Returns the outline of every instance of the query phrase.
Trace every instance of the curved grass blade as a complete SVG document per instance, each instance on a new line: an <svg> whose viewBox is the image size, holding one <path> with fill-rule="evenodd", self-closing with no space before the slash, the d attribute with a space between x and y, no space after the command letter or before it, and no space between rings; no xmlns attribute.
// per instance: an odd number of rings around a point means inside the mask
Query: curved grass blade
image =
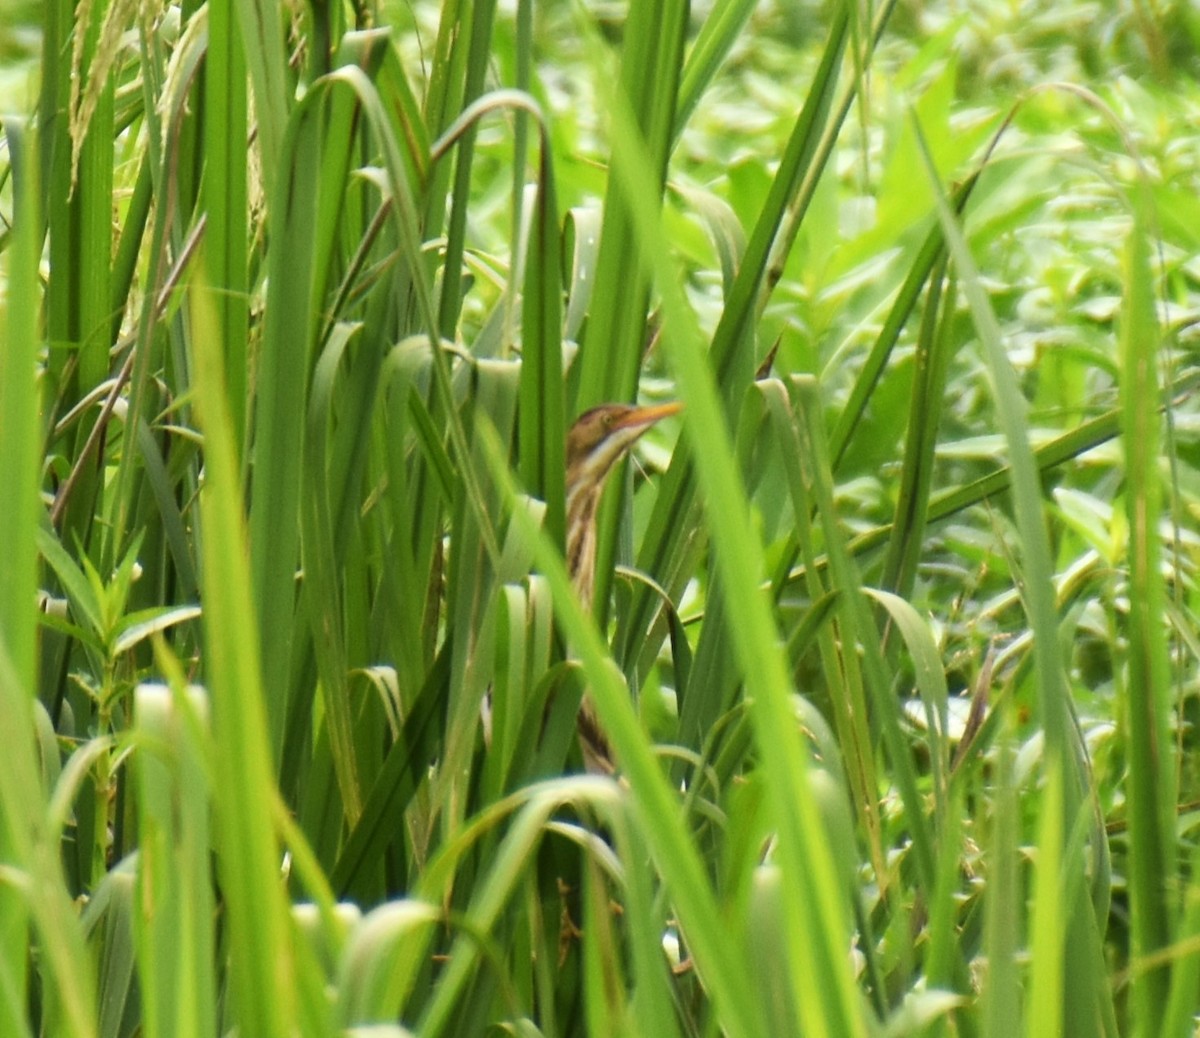
<svg viewBox="0 0 1200 1038"><path fill-rule="evenodd" d="M526 240L517 249L522 254L515 268L524 270L522 305L522 353L519 419L519 470L527 490L548 504L547 527L561 544L564 534L564 505L565 437L562 341L563 336L561 250L551 143L545 117L534 99L515 90L496 90L472 103L431 148L435 158L444 155L453 143L466 147L466 137L484 114L511 109L521 116L532 117L538 127L540 148L539 176L531 229Z"/></svg>
<svg viewBox="0 0 1200 1038"><path fill-rule="evenodd" d="M556 614L573 646L580 655L600 717L628 781L636 805L639 824L675 906L701 977L719 1008L728 1032L735 1035L753 1035L761 1031L744 958L727 938L705 870L683 824L674 793L669 788L645 738L626 689L614 667L596 627L575 595L561 555L523 509L513 508L512 521L535 547L537 565L551 586ZM492 436L491 458L493 472L502 485L509 483L502 450Z"/></svg>
<svg viewBox="0 0 1200 1038"><path fill-rule="evenodd" d="M439 720L450 672L448 642L436 659L417 698L404 722L401 734L391 745L375 782L367 796L362 813L349 835L330 874L330 884L336 896L355 895L363 898L368 893L366 870L379 864L388 845L394 840L406 806L416 790L427 778L429 764L440 750Z"/></svg>
<svg viewBox="0 0 1200 1038"><path fill-rule="evenodd" d="M308 613L324 705L324 721L329 734L331 755L347 823L353 827L362 812L362 796L351 721L348 653L343 625L343 591L338 578L329 490L328 451L329 427L334 424L333 408L334 386L345 351L358 328L344 325L336 326L319 359L313 375L305 433L305 482L300 521L302 537L301 552L304 568L303 599Z"/></svg>

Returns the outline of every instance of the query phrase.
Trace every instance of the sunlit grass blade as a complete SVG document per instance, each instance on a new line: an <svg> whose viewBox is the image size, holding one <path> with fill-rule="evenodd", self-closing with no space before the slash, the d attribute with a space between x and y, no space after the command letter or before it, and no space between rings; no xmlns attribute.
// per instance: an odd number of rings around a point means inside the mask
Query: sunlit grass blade
<svg viewBox="0 0 1200 1038"><path fill-rule="evenodd" d="M694 662L686 673L680 672L675 675L677 690L682 696L678 727L677 741L684 746L700 749L716 721L733 706L742 677L732 647L732 635L720 575L716 574L710 580L705 601L705 619L698 637ZM760 474L749 468L756 446L764 435L764 410L777 383L766 381L755 386L740 412L736 440L739 461L750 485ZM628 627L625 634L634 641L645 636L644 631ZM656 656L659 647L653 636L642 650L644 658L652 645ZM665 573L659 576L669 584L677 574ZM683 763L678 762L675 770L682 776ZM785 445L781 452L787 461Z"/></svg>
<svg viewBox="0 0 1200 1038"><path fill-rule="evenodd" d="M194 352L193 361L200 420L205 439L206 483L199 502L204 535L202 570L206 637L205 678L213 700L215 768L225 786L215 797L218 858L227 913L235 1011L243 1030L268 1038L294 1035L298 995L292 959L290 923L279 873L282 858L271 815L275 771L270 744L257 621L245 559L250 545L244 518L235 437L226 403L222 365L224 353L205 288L194 288L191 294Z"/></svg>
<svg viewBox="0 0 1200 1038"><path fill-rule="evenodd" d="M1200 892L1194 878L1189 883L1181 898L1182 910L1176 929L1176 938L1187 947L1172 967L1168 1000L1162 1015L1162 1023L1159 1033L1163 1038L1185 1033L1192 1024L1197 990L1200 986ZM1200 856L1193 852L1190 862L1193 877L1200 860Z"/></svg>
<svg viewBox="0 0 1200 1038"><path fill-rule="evenodd" d="M1029 943L1031 959L1029 1003L1025 1021L1027 1038L1037 1038L1049 1032L1058 1034L1065 1006L1063 957L1064 939L1068 921L1063 902L1065 821L1063 813L1063 763L1052 760L1047 767L1046 787L1040 802L1039 828Z"/></svg>
<svg viewBox="0 0 1200 1038"><path fill-rule="evenodd" d="M137 879L140 905L153 907L135 914L143 1022L147 1038L196 1038L213 1033L217 1018L212 889L209 865L211 799L203 757L207 752L207 700L201 690L142 684L137 691L136 709L141 740L136 763L141 819Z"/></svg>
<svg viewBox="0 0 1200 1038"><path fill-rule="evenodd" d="M0 300L0 464L0 486L6 487L7 504L0 512L0 543L5 544L5 562L0 568L0 651L10 660L12 685L5 694L5 716L13 719L13 735L20 743L32 736L31 694L37 688L35 595L37 586L37 552L35 537L41 510L38 496L42 447L38 417L39 392L36 382L36 360L39 344L37 274L40 226L37 182L36 139L21 122L5 120L3 127L13 181L15 220L2 272L7 280L5 299ZM20 893L7 883L0 883L0 964L9 997L0 1000L14 1008L25 1000L28 965L26 950L28 907ZM0 827L0 862L20 861L7 825ZM6 817L13 807L0 801L0 809Z"/></svg>
<svg viewBox="0 0 1200 1038"><path fill-rule="evenodd" d="M0 568L0 636L16 674L26 690L36 689L35 639L36 615L32 609L37 585L37 550L35 538L42 510L39 499L41 440L38 412L41 395L36 380L39 344L38 321L39 300L38 271L40 236L36 145L38 140L21 122L6 119L3 126L13 181L15 220L4 266L6 289L0 304L0 330L3 334L3 346L0 350L0 486L6 487L6 506L0 510L0 541L5 547L5 563Z"/></svg>
<svg viewBox="0 0 1200 1038"><path fill-rule="evenodd" d="M340 974L337 985L337 1014L346 1026L397 1018L403 998L403 977L397 978L396 962L408 962L411 947L418 943L423 949L429 939L424 931L441 922L441 910L430 904L409 899L386 903L365 916L351 934L342 957Z"/></svg>
<svg viewBox="0 0 1200 1038"><path fill-rule="evenodd" d="M12 720L13 735L0 759L0 807L5 823L5 898L0 904L3 931L18 941L17 948L24 956L30 949L25 935L27 919L32 922L39 954L39 972L48 1029L88 1038L97 1034L95 1016L96 987L92 961L85 947L78 915L64 881L58 833L49 825L45 794L40 784L35 749L32 703L27 684L18 677L4 644L0 639L0 713ZM6 956L0 980L16 994L23 983L24 965L17 966Z"/></svg>
<svg viewBox="0 0 1200 1038"><path fill-rule="evenodd" d="M652 175L631 117L618 96L610 101L614 116L614 141L631 159L621 182L634 219L644 260L650 264L662 301L669 352L682 397L686 401L685 429L696 460L699 484L711 506L706 512L717 560L732 614L735 652L743 674L762 763L770 785L769 811L777 828L779 862L792 880L786 887L782 906L788 927L791 977L801 992L801 1019L807 1026L849 1036L865 1033L866 1023L852 983L844 948L845 933L833 864L820 834L819 815L806 777L805 757L790 702L787 666L773 616L759 583L765 577L760 543L745 533L752 528L745 494L738 477L718 391L719 359L706 356L694 315L684 297L670 253L666 248L657 211L640 188ZM630 774L635 790L639 776Z"/></svg>

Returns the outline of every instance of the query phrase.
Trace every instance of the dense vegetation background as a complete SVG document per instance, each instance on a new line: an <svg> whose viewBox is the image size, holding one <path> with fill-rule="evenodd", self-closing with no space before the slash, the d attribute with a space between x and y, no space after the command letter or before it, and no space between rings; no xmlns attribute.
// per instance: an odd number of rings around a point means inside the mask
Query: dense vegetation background
<svg viewBox="0 0 1200 1038"><path fill-rule="evenodd" d="M1187 2L611 3L51 0L0 6L0 92L8 111L0 151L0 719L0 1033L5 1035L434 1034L1191 1035L1200 1009L1196 572L1200 469L1194 362L1200 269L1200 20ZM575 598L562 562L564 429L595 402L682 399L684 414L651 430L605 499L594 612ZM623 777L582 775L572 719L586 686L611 736ZM491 689L494 736L484 744L478 704Z"/></svg>

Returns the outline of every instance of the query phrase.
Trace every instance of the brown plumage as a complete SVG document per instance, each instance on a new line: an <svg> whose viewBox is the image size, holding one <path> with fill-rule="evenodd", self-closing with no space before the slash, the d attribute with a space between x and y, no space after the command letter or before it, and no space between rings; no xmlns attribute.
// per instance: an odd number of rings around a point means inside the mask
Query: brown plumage
<svg viewBox="0 0 1200 1038"><path fill-rule="evenodd" d="M644 432L661 419L680 411L680 403L641 407L619 404L605 404L586 411L575 421L568 433L566 449L566 561L577 592L586 607L591 609L594 587L596 539L596 514L607 477L617 463ZM577 723L588 770L610 772L614 770L608 743L589 696L585 694Z"/></svg>

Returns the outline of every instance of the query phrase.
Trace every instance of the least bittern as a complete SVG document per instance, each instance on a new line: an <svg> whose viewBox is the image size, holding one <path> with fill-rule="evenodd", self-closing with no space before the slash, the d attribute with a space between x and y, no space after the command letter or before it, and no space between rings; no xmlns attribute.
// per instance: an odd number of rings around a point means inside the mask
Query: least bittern
<svg viewBox="0 0 1200 1038"><path fill-rule="evenodd" d="M597 521L597 510L607 478L616 464L649 428L663 418L679 412L681 404L668 404L641 407L619 404L605 404L586 411L575 421L568 433L566 448L566 561L576 590L585 607L591 608L594 588ZM596 715L590 698L585 692L578 718L578 727L585 763L590 771L614 771L608 741Z"/></svg>

